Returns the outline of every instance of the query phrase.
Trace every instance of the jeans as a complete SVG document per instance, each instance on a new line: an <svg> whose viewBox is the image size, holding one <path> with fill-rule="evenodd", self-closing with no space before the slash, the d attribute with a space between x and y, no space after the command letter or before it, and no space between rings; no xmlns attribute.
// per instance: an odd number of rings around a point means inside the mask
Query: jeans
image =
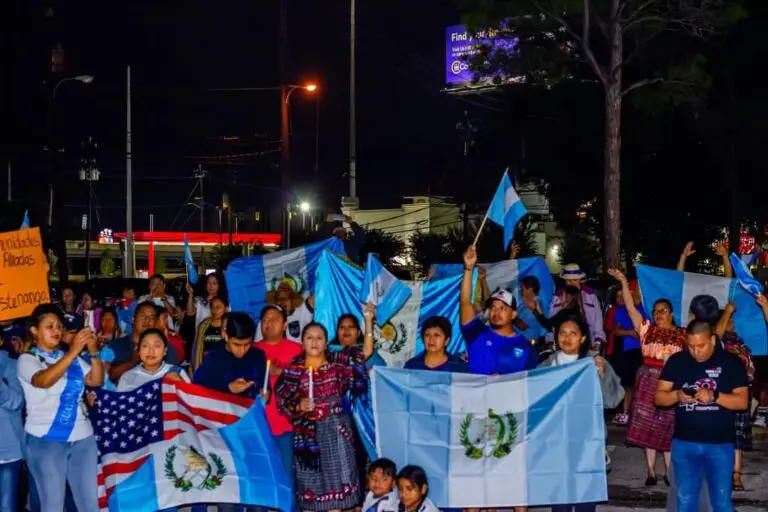
<svg viewBox="0 0 768 512"><path fill-rule="evenodd" d="M732 474L734 463L734 445L730 443L720 444L709 444L684 441L673 439L672 443L671 454L677 485L677 512L698 512L702 480L706 477L712 509L718 512L733 512L732 497Z"/></svg>
<svg viewBox="0 0 768 512"><path fill-rule="evenodd" d="M74 502L79 512L99 512L98 504L97 469L97 449L95 439L91 437L75 442L62 442L50 441L26 434L25 443L28 467L37 489L43 512L64 510L67 483L71 489Z"/></svg>
<svg viewBox="0 0 768 512"><path fill-rule="evenodd" d="M23 460L0 464L0 512L15 512L17 508L17 491L20 471Z"/></svg>
<svg viewBox="0 0 768 512"><path fill-rule="evenodd" d="M582 503L580 504L556 505L551 506L551 512L595 512L597 504L595 503Z"/></svg>

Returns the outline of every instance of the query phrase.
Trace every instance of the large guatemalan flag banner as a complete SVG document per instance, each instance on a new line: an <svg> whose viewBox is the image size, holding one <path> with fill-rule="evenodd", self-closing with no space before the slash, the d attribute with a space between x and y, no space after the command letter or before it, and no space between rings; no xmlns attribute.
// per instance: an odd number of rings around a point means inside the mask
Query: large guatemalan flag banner
<svg viewBox="0 0 768 512"><path fill-rule="evenodd" d="M555 289L554 281L545 261L539 257L530 257L517 259L501 261L493 263L481 263L477 266L484 268L486 272L486 280L491 292L497 288L508 289L515 295L518 304L522 303L518 284L521 279L527 276L532 276L538 279L540 286L539 297L543 311L549 311L550 306ZM435 271L433 279L437 279L450 276L461 275L463 271L463 264L438 264L432 265Z"/></svg>
<svg viewBox="0 0 768 512"><path fill-rule="evenodd" d="M306 296L315 291L315 275L320 255L327 249L344 255L343 242L335 237L301 247L262 255L239 258L230 263L225 273L226 282L232 311L248 312L254 319L258 319L264 306L267 292L274 290L282 280L289 280L296 291Z"/></svg>
<svg viewBox="0 0 768 512"><path fill-rule="evenodd" d="M605 432L602 395L594 362L590 358L566 365L503 376L482 376L442 372L412 371L375 367L372 379L377 455L391 459L400 467L409 464L421 465L429 476L429 497L439 508L498 508L607 501L607 482L605 470Z"/></svg>
<svg viewBox="0 0 768 512"><path fill-rule="evenodd" d="M451 353L459 353L465 350L459 326L459 292L462 275L450 277L428 281L399 281L410 291L410 296L386 323L374 326L374 336L377 352L389 366L402 367L406 361L423 350L420 326L423 321L432 316L445 316L453 325L453 336L446 350ZM361 291L364 281L364 271L326 250L320 258L317 266L314 319L324 325L329 333L335 333L337 320L341 314L354 313L362 323Z"/></svg>
<svg viewBox="0 0 768 512"><path fill-rule="evenodd" d="M129 392L116 392L97 390L97 400L92 420L100 458L98 478L99 488L99 509L114 512L151 512L187 504L202 503L229 503L255 505L284 511L292 509L293 493L291 481L286 474L266 420L261 402L218 392L187 383L157 380Z"/></svg>
<svg viewBox="0 0 768 512"><path fill-rule="evenodd" d="M695 296L704 294L714 296L722 310L729 301L735 305L735 312L733 316L735 333L743 339L754 355L759 356L768 355L768 335L765 318L761 309L756 303L754 297L740 285L737 279L706 275L652 267L644 265L637 265L637 271L643 302L648 309L659 299L666 299L671 302L676 325L685 326L688 319L691 301Z"/></svg>

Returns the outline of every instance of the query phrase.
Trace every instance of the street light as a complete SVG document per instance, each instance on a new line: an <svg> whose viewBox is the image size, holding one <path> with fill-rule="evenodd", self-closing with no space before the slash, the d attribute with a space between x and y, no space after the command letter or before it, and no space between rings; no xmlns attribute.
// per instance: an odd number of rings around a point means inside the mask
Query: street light
<svg viewBox="0 0 768 512"><path fill-rule="evenodd" d="M303 213L308 213L311 207L309 203L305 201L299 205L300 209Z"/></svg>
<svg viewBox="0 0 768 512"><path fill-rule="evenodd" d="M57 91L60 85L67 82L72 81L78 81L85 84L89 84L94 81L94 76L90 75L78 75L76 76L70 77L59 80L54 87L52 94L52 98L55 99Z"/></svg>
<svg viewBox="0 0 768 512"><path fill-rule="evenodd" d="M302 213L302 230L306 230L306 221L307 215L311 210L311 206L309 202L305 201L304 201L299 204L299 209ZM310 220L311 218L311 213L310 215Z"/></svg>

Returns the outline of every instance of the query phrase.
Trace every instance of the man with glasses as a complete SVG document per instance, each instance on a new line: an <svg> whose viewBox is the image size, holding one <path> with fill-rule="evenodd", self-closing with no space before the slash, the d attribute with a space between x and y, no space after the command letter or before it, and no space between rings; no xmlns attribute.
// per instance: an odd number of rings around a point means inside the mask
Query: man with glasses
<svg viewBox="0 0 768 512"><path fill-rule="evenodd" d="M157 309L153 302L143 302L138 305L134 315L131 335L114 340L110 345L115 355L114 360L108 371L110 379L113 383L117 384L121 376L126 372L132 368L139 362L138 351L137 347L141 336L147 329L155 327L157 320ZM169 345L166 357L166 362L176 361L178 358L175 350L172 345Z"/></svg>

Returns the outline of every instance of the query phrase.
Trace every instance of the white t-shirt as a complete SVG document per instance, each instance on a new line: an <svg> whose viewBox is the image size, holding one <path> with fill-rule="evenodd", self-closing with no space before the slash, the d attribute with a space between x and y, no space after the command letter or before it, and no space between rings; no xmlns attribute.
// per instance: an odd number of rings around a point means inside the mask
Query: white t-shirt
<svg viewBox="0 0 768 512"><path fill-rule="evenodd" d="M313 321L313 314L305 303L294 310L292 314L287 319L285 337L290 340L299 343L301 342L301 334L304 327L308 324ZM259 341L263 339L263 335L261 329L261 322L259 322L256 335L255 341Z"/></svg>
<svg viewBox="0 0 768 512"><path fill-rule="evenodd" d="M122 392L131 391L136 389L147 383L158 379L162 379L167 373L174 371L178 373L184 382L190 382L186 372L180 368L164 362L161 366L155 373L151 373L143 368L140 364L124 373L118 382L117 391Z"/></svg>
<svg viewBox="0 0 768 512"><path fill-rule="evenodd" d="M435 506L433 502L428 498L425 498L421 506L419 507L418 512L439 512L440 509Z"/></svg>
<svg viewBox="0 0 768 512"><path fill-rule="evenodd" d="M362 512L398 512L399 504L399 499L397 491L395 490L381 497L374 497L372 490L367 492L362 509Z"/></svg>
<svg viewBox="0 0 768 512"><path fill-rule="evenodd" d="M577 354L569 355L559 350L556 355L556 365L562 365L577 361L580 355Z"/></svg>
<svg viewBox="0 0 768 512"><path fill-rule="evenodd" d="M42 439L61 442L72 442L91 437L93 433L84 401L85 377L91 370L91 366L78 356L76 361L54 385L47 389L33 386L31 381L35 374L50 367L64 356L64 352L58 350L51 354L41 351L19 355L17 367L18 375L24 394L27 411L25 430L29 434ZM78 379L70 379L70 376L81 372Z"/></svg>

